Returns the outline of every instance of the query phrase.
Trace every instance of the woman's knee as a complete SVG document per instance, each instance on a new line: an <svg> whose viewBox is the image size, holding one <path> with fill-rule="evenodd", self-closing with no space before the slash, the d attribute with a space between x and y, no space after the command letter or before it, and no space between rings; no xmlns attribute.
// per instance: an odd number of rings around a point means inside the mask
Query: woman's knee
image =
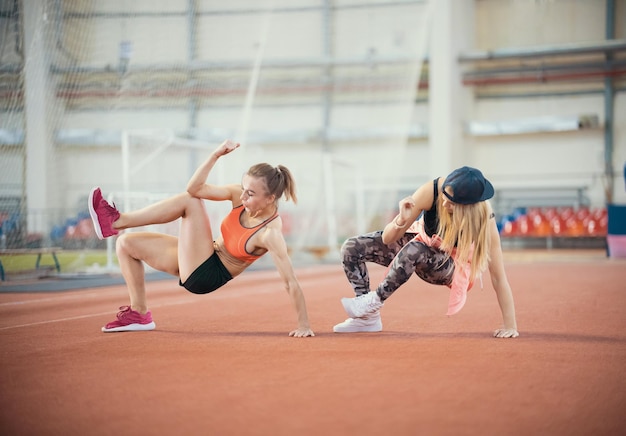
<svg viewBox="0 0 626 436"><path fill-rule="evenodd" d="M347 239L342 245L340 251L342 262L345 265L352 265L360 262L364 259L366 252L366 246L363 244L360 236L355 236Z"/></svg>
<svg viewBox="0 0 626 436"><path fill-rule="evenodd" d="M187 216L201 214L206 214L206 209L205 211L203 200L199 198L192 196L186 192L182 194L184 196L185 204L184 211L185 209L184 215Z"/></svg>
<svg viewBox="0 0 626 436"><path fill-rule="evenodd" d="M394 258L394 263L397 265L402 265L402 268L406 269L410 267L412 269L420 268L420 264L425 263L428 257L429 249L426 245L421 242L413 241L404 246L397 254Z"/></svg>
<svg viewBox="0 0 626 436"><path fill-rule="evenodd" d="M123 255L129 255L133 257L138 257L139 252L144 244L145 238L142 233L122 233L117 237L116 244L116 252L118 256Z"/></svg>
<svg viewBox="0 0 626 436"><path fill-rule="evenodd" d="M181 194L186 201L188 205L194 207L203 205L203 200L197 197L195 197L190 194L186 192L184 192Z"/></svg>
<svg viewBox="0 0 626 436"><path fill-rule="evenodd" d="M187 192L185 191L179 193L174 196L180 206L182 206L185 210L191 207L196 207L202 204L202 200L199 198L193 196Z"/></svg>
<svg viewBox="0 0 626 436"><path fill-rule="evenodd" d="M117 256L129 253L131 251L133 243L129 233L122 233L117 237L115 245Z"/></svg>
<svg viewBox="0 0 626 436"><path fill-rule="evenodd" d="M423 280L429 283L438 285L447 284L450 282L454 269L454 261L450 256L443 252L427 245L421 242L414 242L407 245L398 257L398 261L403 265L405 269L409 267Z"/></svg>
<svg viewBox="0 0 626 436"><path fill-rule="evenodd" d="M405 245L402 251L405 251L414 257L417 256L426 256L430 253L432 253L434 249L421 241L413 240Z"/></svg>
<svg viewBox="0 0 626 436"><path fill-rule="evenodd" d="M379 231L351 237L344 241L341 248L342 255L349 255L353 256L358 255L363 255L369 252L377 251L380 247L384 245L382 242L382 232Z"/></svg>
<svg viewBox="0 0 626 436"><path fill-rule="evenodd" d="M356 244L358 237L354 236L356 237L351 237L345 240L342 245L340 250L342 257L351 256L355 254L356 254L357 250L356 249Z"/></svg>

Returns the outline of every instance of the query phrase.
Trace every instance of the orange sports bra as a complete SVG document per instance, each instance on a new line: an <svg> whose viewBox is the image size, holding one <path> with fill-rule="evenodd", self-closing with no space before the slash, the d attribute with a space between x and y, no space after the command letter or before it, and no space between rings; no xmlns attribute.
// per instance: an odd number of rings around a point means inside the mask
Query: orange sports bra
<svg viewBox="0 0 626 436"><path fill-rule="evenodd" d="M246 245L250 238L258 231L278 216L278 211L269 218L258 225L250 228L244 227L240 221L240 216L244 211L243 204L232 209L230 213L225 217L221 224L221 232L224 246L228 253L242 262L251 263L260 258L262 255L255 255L247 252Z"/></svg>

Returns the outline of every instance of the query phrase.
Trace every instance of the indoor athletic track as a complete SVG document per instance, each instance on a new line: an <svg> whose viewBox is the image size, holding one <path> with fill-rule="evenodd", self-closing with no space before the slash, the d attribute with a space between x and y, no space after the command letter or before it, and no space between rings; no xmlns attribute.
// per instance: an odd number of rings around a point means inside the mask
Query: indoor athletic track
<svg viewBox="0 0 626 436"><path fill-rule="evenodd" d="M174 279L148 283L149 301L158 328L151 332L104 334L100 329L128 299L124 286L49 293L0 293L0 435L326 435L624 435L626 398L626 260L592 255L558 259L552 257L507 259L507 269L516 300L520 338L495 340L490 334L502 321L490 282L471 291L465 308L457 315L446 318L447 292L413 278L384 305L382 334L333 334L332 326L346 318L338 299L352 294L338 264L296 269L306 297L315 338L293 339L287 333L296 326L294 311L275 270L247 272L214 294L199 296L184 292ZM371 267L373 279L381 278L383 268Z"/></svg>

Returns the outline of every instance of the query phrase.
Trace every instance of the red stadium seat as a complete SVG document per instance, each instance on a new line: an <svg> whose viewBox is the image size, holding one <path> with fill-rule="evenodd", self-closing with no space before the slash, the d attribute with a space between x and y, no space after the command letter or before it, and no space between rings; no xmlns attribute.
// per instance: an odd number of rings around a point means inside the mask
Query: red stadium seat
<svg viewBox="0 0 626 436"><path fill-rule="evenodd" d="M564 236L566 232L566 220L562 219L560 215L556 215L550 220L551 234L555 236Z"/></svg>
<svg viewBox="0 0 626 436"><path fill-rule="evenodd" d="M583 236L587 233L584 227L583 221L579 219L576 215L571 215L566 221L566 236L579 237Z"/></svg>
<svg viewBox="0 0 626 436"><path fill-rule="evenodd" d="M525 215L520 215L516 220L518 230L518 234L525 237L531 235L532 231L532 221Z"/></svg>
<svg viewBox="0 0 626 436"><path fill-rule="evenodd" d="M539 213L534 216L533 221L533 236L545 237L550 236L551 232L552 232L551 228L550 223L546 217Z"/></svg>
<svg viewBox="0 0 626 436"><path fill-rule="evenodd" d="M517 222L512 220L509 220L504 222L501 232L502 236L512 237L518 235L518 226Z"/></svg>

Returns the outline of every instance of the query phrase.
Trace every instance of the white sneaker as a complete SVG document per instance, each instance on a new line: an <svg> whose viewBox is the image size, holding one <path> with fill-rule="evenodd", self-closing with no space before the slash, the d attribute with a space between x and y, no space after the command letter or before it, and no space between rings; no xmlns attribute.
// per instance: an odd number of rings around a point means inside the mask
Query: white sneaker
<svg viewBox="0 0 626 436"><path fill-rule="evenodd" d="M333 327L333 331L337 333L369 332L378 332L382 331L382 323L379 311L365 318L349 318L343 322L338 324Z"/></svg>
<svg viewBox="0 0 626 436"><path fill-rule="evenodd" d="M342 298L341 301L346 313L352 318L362 318L379 311L379 310L383 305L378 295L375 291L371 291L366 294L353 298Z"/></svg>

